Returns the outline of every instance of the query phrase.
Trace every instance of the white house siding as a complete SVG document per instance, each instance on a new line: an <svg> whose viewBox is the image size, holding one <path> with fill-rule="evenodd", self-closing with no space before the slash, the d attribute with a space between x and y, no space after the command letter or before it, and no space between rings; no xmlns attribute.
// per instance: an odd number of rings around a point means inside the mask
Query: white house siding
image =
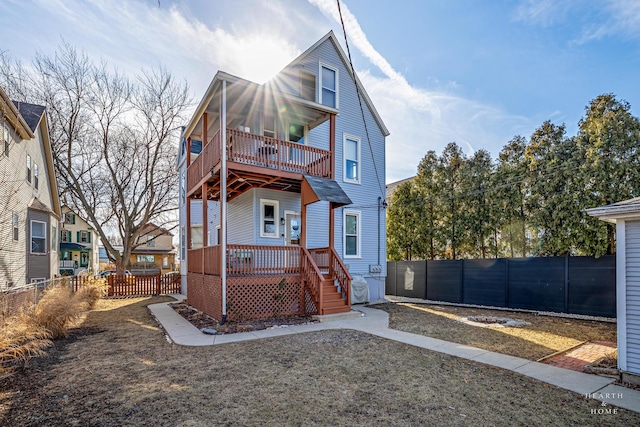
<svg viewBox="0 0 640 427"><path fill-rule="evenodd" d="M30 236L30 229L27 208L35 198L53 211L53 204L49 178L49 171L46 164L41 124L34 131L34 138L29 140L22 140L11 126L7 125L10 144L8 159L4 153L4 143L0 149L0 192L1 200L0 204L1 212L0 229L2 233L0 239L0 290L10 284L17 286L30 282L27 272L27 264L30 260L29 252ZM31 260L35 263L30 270L46 275L36 277L49 279L58 272L58 256L57 252L51 256L50 236L52 224L59 228L57 218L46 213L48 254ZM13 229L12 218L14 213L18 214L18 241L13 241ZM32 168L32 179L30 184L27 180L27 173L26 162L27 154L31 156ZM38 189L35 188L33 175L34 163L38 165L39 172ZM0 133L3 123L0 118Z"/></svg>
<svg viewBox="0 0 640 427"><path fill-rule="evenodd" d="M384 298L384 282L386 275L386 233L385 212L381 210L379 222L378 217L379 196L384 200L385 168L385 137L363 99L363 104L367 127L365 131L357 95L356 84L351 78L345 65L329 38L304 59L304 69L316 75L316 100L318 100L319 80L319 66L320 62L338 68L338 101L339 113L336 118L335 153L335 179L351 199L354 204L336 210L335 222L336 228L334 245L338 253L349 266L351 275L363 275L369 284L371 300ZM359 211L361 216L361 233L360 240L361 256L357 258L344 258L343 243L344 230L343 225L343 209ZM361 178L359 184L344 182L343 151L343 138L345 134L360 138L360 168ZM308 224L319 222L323 216L326 222L328 209L317 203L310 206L307 219ZM318 141L327 141L328 122L310 131L310 144L314 144ZM309 247L317 246L326 246L326 237L322 240L320 232L310 232ZM381 273L369 274L369 265L379 265L383 268ZM328 145L318 147L328 149Z"/></svg>
<svg viewBox="0 0 640 427"><path fill-rule="evenodd" d="M626 371L635 374L640 375L640 221L625 221L625 249L626 253L625 260L626 290L625 288L626 310L626 319L618 319L626 322L626 357L627 367Z"/></svg>

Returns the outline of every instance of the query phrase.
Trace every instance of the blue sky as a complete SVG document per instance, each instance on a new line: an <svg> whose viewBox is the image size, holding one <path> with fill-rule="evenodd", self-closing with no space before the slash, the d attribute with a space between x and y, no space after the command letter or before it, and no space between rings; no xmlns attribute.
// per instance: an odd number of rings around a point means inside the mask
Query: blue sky
<svg viewBox="0 0 640 427"><path fill-rule="evenodd" d="M355 68L390 131L387 141L387 183L413 175L419 161L430 148L439 152L448 142L455 141L468 153L484 148L495 158L503 145L517 133L528 137L544 120L567 124L568 134L573 135L589 101L600 94L610 92L630 102L636 116L640 108L639 74L640 66L640 1L634 0L448 0L341 0ZM119 0L0 0L0 49L29 64L37 52L52 53L63 39L129 74L146 67L164 65L179 79L186 79L197 103L218 68L261 83L332 29L341 41L344 35L337 19L335 0Z"/></svg>

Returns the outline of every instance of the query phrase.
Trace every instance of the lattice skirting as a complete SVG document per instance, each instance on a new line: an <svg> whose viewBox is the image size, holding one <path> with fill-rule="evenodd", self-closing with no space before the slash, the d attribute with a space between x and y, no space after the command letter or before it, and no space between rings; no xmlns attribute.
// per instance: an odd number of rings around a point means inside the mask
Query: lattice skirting
<svg viewBox="0 0 640 427"><path fill-rule="evenodd" d="M227 321L237 321L303 314L316 314L317 310L304 286L303 277L296 275L280 276L228 277L227 282ZM188 273L187 295L189 304L218 320L222 319L222 294L220 277L193 273Z"/></svg>

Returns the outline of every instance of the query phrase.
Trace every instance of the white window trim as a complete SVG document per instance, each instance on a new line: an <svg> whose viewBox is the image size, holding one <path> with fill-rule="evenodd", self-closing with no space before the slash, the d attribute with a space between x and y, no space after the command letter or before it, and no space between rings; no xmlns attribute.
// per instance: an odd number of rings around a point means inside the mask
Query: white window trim
<svg viewBox="0 0 640 427"><path fill-rule="evenodd" d="M346 210L346 208L343 212L343 257L353 259L360 259L362 256L361 248L362 240L362 232L361 211L351 210ZM356 255L346 255L346 238L347 237L346 230L346 216L357 216L357 245L356 249L357 251Z"/></svg>
<svg viewBox="0 0 640 427"><path fill-rule="evenodd" d="M18 213L12 212L12 237L13 241L19 241L19 224L20 222Z"/></svg>
<svg viewBox="0 0 640 427"><path fill-rule="evenodd" d="M77 243L90 243L88 242L89 238L89 232L85 230L81 230L80 233L80 241Z"/></svg>
<svg viewBox="0 0 640 427"><path fill-rule="evenodd" d="M318 94L319 104L322 104L322 88L323 90L322 81L322 67L333 70L335 73L335 100L336 100L334 109L339 109L339 71L337 67L321 62L319 63L318 86Z"/></svg>
<svg viewBox="0 0 640 427"><path fill-rule="evenodd" d="M46 233L47 231L47 223L42 221L34 220L30 220L30 237L29 235L30 252L31 254L42 255L46 255L48 252L48 245ZM33 223L39 223L43 225L44 237L37 236L37 238L44 238L44 252L33 252L33 237L34 239L33 230Z"/></svg>
<svg viewBox="0 0 640 427"><path fill-rule="evenodd" d="M348 183L357 184L361 184L362 169L361 142L361 138L356 136L347 134L343 134L343 182ZM347 178L347 164L346 147L346 143L347 139L352 140L357 142L357 179L355 180Z"/></svg>
<svg viewBox="0 0 640 427"><path fill-rule="evenodd" d="M288 121L287 120L286 127L286 141L291 143L290 139L290 126L293 124L303 125L303 134L304 144L300 144L301 145L308 145L308 128L307 124L298 122ZM300 143L299 142L295 142L298 144Z"/></svg>
<svg viewBox="0 0 640 427"><path fill-rule="evenodd" d="M279 228L280 224L279 211L279 201L267 199L260 199L260 224L259 222L260 230L260 237L267 238L280 238L280 232ZM265 219L264 214L264 205L274 205L274 217L275 233L264 233L264 223Z"/></svg>
<svg viewBox="0 0 640 427"><path fill-rule="evenodd" d="M57 247L59 244L56 240L58 237L58 228L56 225L52 225L51 239L52 241L51 252L57 252Z"/></svg>

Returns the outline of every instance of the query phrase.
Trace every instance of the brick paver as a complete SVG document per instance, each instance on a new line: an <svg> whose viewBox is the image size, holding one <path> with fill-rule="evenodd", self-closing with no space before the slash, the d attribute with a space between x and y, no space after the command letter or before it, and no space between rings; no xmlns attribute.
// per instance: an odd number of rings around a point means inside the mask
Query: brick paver
<svg viewBox="0 0 640 427"><path fill-rule="evenodd" d="M585 366L592 363L601 357L616 350L618 344L604 341L593 341L585 343L570 351L547 360L546 363L551 365L576 371L582 372Z"/></svg>

